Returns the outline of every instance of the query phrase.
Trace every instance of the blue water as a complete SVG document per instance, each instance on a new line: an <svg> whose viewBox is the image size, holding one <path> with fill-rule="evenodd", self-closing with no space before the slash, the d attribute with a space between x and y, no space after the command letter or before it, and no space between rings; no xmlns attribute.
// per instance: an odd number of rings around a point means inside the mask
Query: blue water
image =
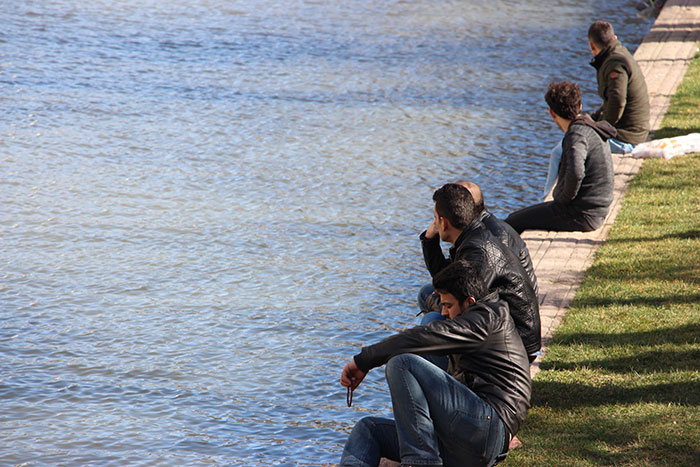
<svg viewBox="0 0 700 467"><path fill-rule="evenodd" d="M548 81L569 78L581 83L587 110L599 105L585 37L589 23L598 18L611 19L621 40L634 50L650 27L650 20L637 20L633 1L488 1L435 1L283 2L203 0L47 1L4 1L0 14L0 465L327 465L337 462L349 429L362 415L391 413L382 370L373 371L357 392L350 410L338 382L342 365L362 346L414 323L415 295L427 278L417 237L432 219L431 193L445 182L465 178L481 183L491 210L500 216L537 200L544 182L548 151L561 135L548 116L543 97Z"/></svg>

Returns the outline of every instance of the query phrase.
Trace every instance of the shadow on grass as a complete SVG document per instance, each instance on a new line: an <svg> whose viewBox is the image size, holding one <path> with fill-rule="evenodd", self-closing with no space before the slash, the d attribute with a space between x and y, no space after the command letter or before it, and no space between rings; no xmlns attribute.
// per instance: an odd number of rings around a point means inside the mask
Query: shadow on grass
<svg viewBox="0 0 700 467"><path fill-rule="evenodd" d="M643 345L654 346L669 344L675 345L700 344L700 323L692 323L681 326L673 327L661 327L654 330L624 333L576 333L557 336L556 345L587 345L599 347L626 346L630 345L637 346ZM700 360L698 360L698 366L700 369Z"/></svg>
<svg viewBox="0 0 700 467"><path fill-rule="evenodd" d="M576 307L595 307L618 306L634 306L657 307L665 305L679 305L700 303L700 294L678 294L680 295L648 296L642 297L638 296L634 297L615 298L609 297L577 297L575 304ZM668 280L677 279L669 274ZM640 275L635 278L642 279L645 277ZM678 273L678 267L673 271ZM680 274L682 279L686 275ZM653 274L649 276L653 278Z"/></svg>
<svg viewBox="0 0 700 467"><path fill-rule="evenodd" d="M700 393L697 380L693 381L674 382L635 386L615 384L598 384L594 382L587 384L576 382L569 383L556 381L547 381L535 380L533 384L531 404L535 406L570 409L581 407L590 407L614 404L631 404L644 403L677 404L689 406L700 406Z"/></svg>
<svg viewBox="0 0 700 467"><path fill-rule="evenodd" d="M509 465L616 465L639 466L675 466L700 465L700 449L697 444L696 429L690 426L694 417L685 418L677 414L687 408L656 407L643 415L639 414L621 415L600 408L585 413L585 422L581 423L580 417L576 417L579 422L572 422L572 416L568 411L534 410L529 413L524 426L524 433L519 435L524 443L524 448L509 454Z"/></svg>
<svg viewBox="0 0 700 467"><path fill-rule="evenodd" d="M653 133L653 139L655 140L675 137L700 132L700 128L687 128L667 127L658 130Z"/></svg>
<svg viewBox="0 0 700 467"><path fill-rule="evenodd" d="M588 360L584 363L578 361L572 362L559 359L555 362L540 365L543 370L548 370L554 368L561 370L575 371L583 366L587 369L594 370L601 370L621 374L635 372L647 373L677 371L700 371L700 348L689 350L652 350L637 353L633 356L618 358L607 358L596 360Z"/></svg>
<svg viewBox="0 0 700 467"><path fill-rule="evenodd" d="M700 229L698 230L694 230L674 233L653 237L620 238L607 239L606 243L610 244L615 243L627 243L650 242L674 239L680 239L684 240L691 239L696 239L700 238ZM696 185L696 181L691 184Z"/></svg>

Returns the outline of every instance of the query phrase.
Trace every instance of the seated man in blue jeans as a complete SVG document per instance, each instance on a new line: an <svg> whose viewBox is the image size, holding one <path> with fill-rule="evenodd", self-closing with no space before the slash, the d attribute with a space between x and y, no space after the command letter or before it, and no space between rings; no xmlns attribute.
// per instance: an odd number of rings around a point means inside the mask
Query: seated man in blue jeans
<svg viewBox="0 0 700 467"><path fill-rule="evenodd" d="M528 356L510 315L507 302L501 300L496 292L486 295L485 286L472 266L463 260L448 265L434 277L433 283L441 298L442 312L448 319L408 329L362 349L342 370L340 384L354 391L370 369L386 364L386 377L390 390L395 420L378 417L365 417L355 425L345 446L340 466L377 466L382 457L401 462L404 466L492 466L506 457L510 440L517 432L528 410L531 390ZM416 354L451 355L449 369L444 371Z"/></svg>

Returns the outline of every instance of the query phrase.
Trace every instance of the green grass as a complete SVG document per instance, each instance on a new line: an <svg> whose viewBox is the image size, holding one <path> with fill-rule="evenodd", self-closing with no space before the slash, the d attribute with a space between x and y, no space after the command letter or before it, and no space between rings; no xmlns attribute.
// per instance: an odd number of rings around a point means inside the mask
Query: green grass
<svg viewBox="0 0 700 467"><path fill-rule="evenodd" d="M506 466L569 466L611 465L630 466L700 466L700 154L678 156L672 160L648 159L631 184L609 237L599 250L563 323L557 330L533 384L532 407L519 435L525 446L510 453ZM655 136L660 138L700 131L700 57L696 56L673 100L660 130Z"/></svg>
<svg viewBox="0 0 700 467"><path fill-rule="evenodd" d="M660 139L689 133L700 132L700 113L698 109L700 90L700 59L698 58L700 54L696 54L687 71L684 80L671 101L671 106L664 117L661 129L654 134L655 139Z"/></svg>

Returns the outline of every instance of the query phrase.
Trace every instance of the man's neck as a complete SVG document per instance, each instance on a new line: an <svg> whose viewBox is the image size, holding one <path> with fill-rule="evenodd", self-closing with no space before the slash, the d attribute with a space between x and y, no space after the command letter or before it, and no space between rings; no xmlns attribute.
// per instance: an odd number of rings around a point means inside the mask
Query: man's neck
<svg viewBox="0 0 700 467"><path fill-rule="evenodd" d="M456 242L463 232L463 230L455 229L451 229L448 233L448 242L452 244L453 246L457 246L455 244Z"/></svg>
<svg viewBox="0 0 700 467"><path fill-rule="evenodd" d="M573 121L574 120L565 119L557 115L555 118L556 123L565 133L569 130L568 129ZM580 114L576 117L577 119L580 115Z"/></svg>

